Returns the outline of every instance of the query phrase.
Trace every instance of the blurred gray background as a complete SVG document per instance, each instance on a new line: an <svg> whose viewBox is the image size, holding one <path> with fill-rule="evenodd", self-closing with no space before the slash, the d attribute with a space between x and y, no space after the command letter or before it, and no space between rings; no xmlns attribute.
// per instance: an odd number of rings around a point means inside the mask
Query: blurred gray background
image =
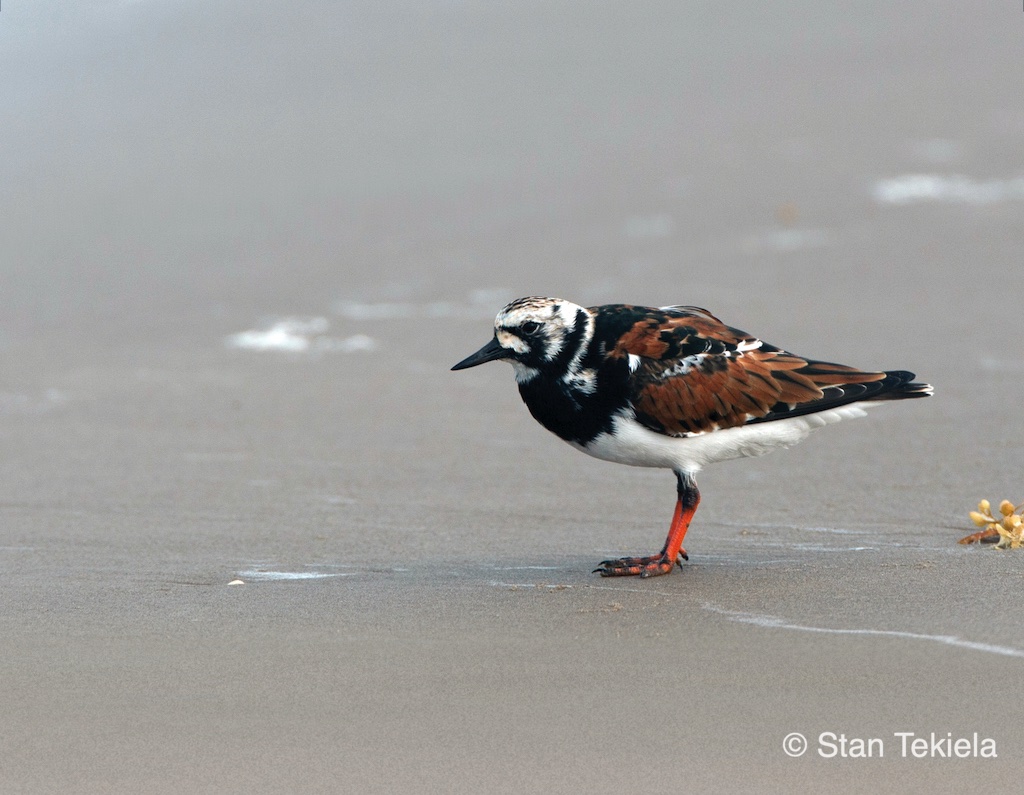
<svg viewBox="0 0 1024 795"><path fill-rule="evenodd" d="M255 313L329 313L332 299L463 299L472 288L563 294L579 301L704 302L739 324L777 316L777 333L799 342L803 326L842 342L854 330L875 351L900 332L919 337L898 315L909 304L947 318L948 337L964 335L952 298L966 302L1001 288L989 280L1014 253L1005 239L1020 232L1021 200L982 206L935 202L898 210L871 200L876 181L913 173L962 174L979 181L1019 177L1024 110L1019 95L1024 15L1011 4L646 3L306 2L6 2L0 23L3 153L0 168L4 335L12 343L83 326L93 335L98 317L111 335L158 327L161 340L218 317L245 323ZM856 329L855 317L878 306L883 325ZM782 223L807 233L777 236ZM837 320L851 325L830 335Z"/></svg>

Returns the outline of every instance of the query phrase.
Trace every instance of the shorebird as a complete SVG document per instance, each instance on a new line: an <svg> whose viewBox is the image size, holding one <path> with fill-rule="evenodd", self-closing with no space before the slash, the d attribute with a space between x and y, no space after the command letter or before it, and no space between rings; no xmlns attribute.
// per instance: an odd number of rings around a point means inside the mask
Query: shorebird
<svg viewBox="0 0 1024 795"><path fill-rule="evenodd" d="M601 561L596 570L603 576L656 576L668 573L687 556L682 544L700 497L694 476L705 466L719 461L760 455L795 444L820 427L865 414L864 407L882 401L924 397L933 393L931 385L914 381L915 374L905 371L871 371L797 356L729 326L704 309L692 306L648 307L614 304L586 308L559 298L527 297L511 301L496 315L493 339L451 369L460 370L501 359L512 364L522 399L538 423L579 450L597 458L634 466L672 469L677 479L677 502L665 544L658 554Z"/></svg>

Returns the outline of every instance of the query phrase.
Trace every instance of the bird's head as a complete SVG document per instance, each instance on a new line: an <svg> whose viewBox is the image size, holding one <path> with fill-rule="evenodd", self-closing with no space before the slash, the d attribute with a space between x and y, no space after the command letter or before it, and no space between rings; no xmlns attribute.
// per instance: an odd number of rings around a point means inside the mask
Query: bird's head
<svg viewBox="0 0 1024 795"><path fill-rule="evenodd" d="M494 337L478 351L453 366L451 370L461 370L491 361L507 360L515 367L517 381L524 383L543 373L557 377L571 371L578 362L593 333L593 316L587 309L562 299L539 297L525 297L510 302L496 316Z"/></svg>

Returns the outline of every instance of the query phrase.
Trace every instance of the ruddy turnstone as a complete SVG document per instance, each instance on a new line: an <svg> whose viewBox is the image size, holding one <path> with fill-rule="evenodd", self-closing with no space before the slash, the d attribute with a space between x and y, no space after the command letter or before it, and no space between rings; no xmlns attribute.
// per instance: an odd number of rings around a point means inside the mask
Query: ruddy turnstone
<svg viewBox="0 0 1024 795"><path fill-rule="evenodd" d="M604 576L655 576L668 573L687 556L681 545L700 498L694 475L708 463L761 454L802 441L813 429L865 414L864 407L879 401L924 397L933 393L930 385L913 381L915 374L905 371L872 372L797 356L725 324L705 309L689 306L655 308L618 304L586 308L558 298L526 297L511 301L496 316L494 338L451 370L460 370L500 359L512 363L521 396L535 420L577 449L597 458L635 466L669 468L676 474L678 499L664 548L656 555L602 561L595 571Z"/></svg>

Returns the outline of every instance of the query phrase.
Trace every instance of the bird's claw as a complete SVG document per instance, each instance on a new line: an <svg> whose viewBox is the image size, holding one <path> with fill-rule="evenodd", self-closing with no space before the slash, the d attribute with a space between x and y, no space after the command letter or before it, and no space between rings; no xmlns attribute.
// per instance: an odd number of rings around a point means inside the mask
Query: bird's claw
<svg viewBox="0 0 1024 795"><path fill-rule="evenodd" d="M673 562L665 553L651 556L637 557L626 557L601 561L598 567L592 573L598 573L603 577L628 576L638 576L642 578L647 578L670 573L677 564L682 569L682 561L689 559L684 550L680 551Z"/></svg>

